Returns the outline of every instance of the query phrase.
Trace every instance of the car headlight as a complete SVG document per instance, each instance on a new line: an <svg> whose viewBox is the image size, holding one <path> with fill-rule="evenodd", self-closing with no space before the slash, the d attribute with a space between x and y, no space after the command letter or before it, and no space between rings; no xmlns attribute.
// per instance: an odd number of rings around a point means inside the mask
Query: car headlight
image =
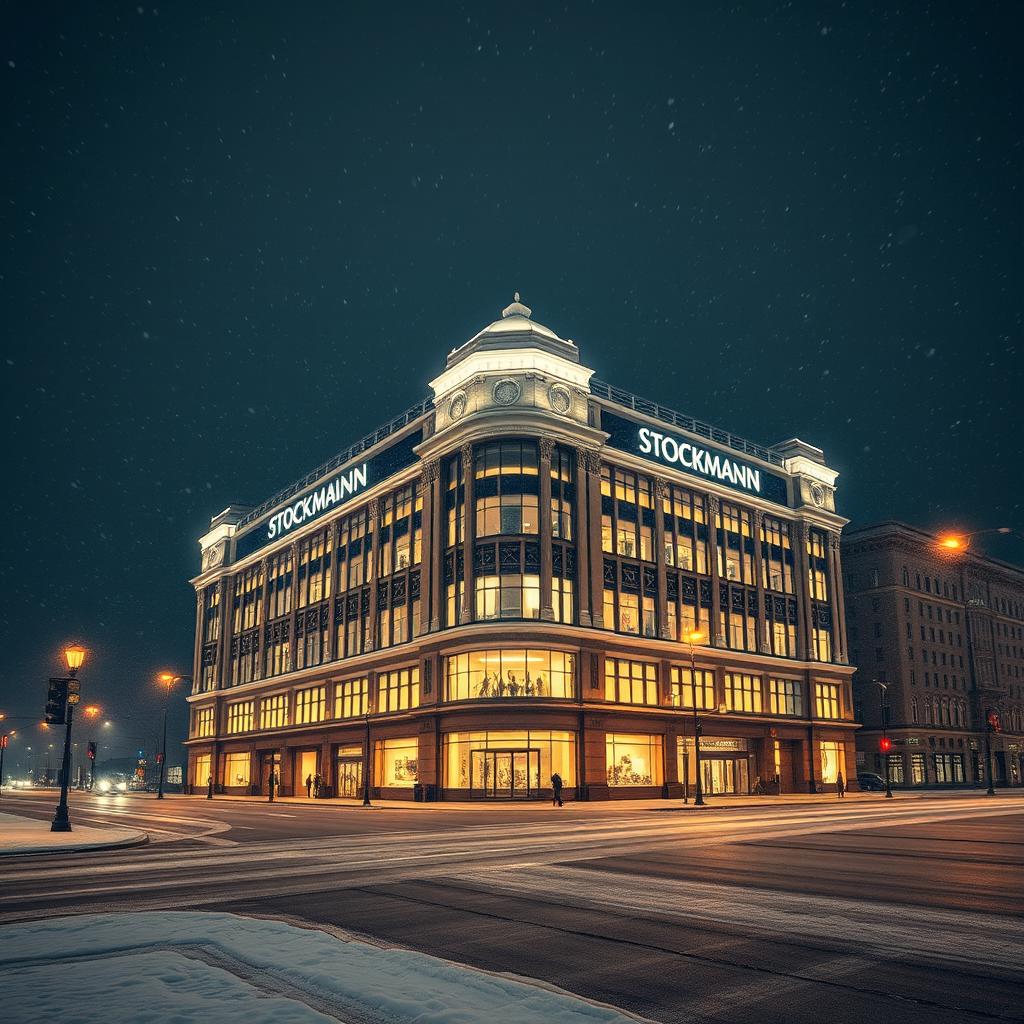
<svg viewBox="0 0 1024 1024"><path fill-rule="evenodd" d="M105 793L109 792L111 788L111 784L110 780L106 779L100 779L97 784L97 788L101 793Z"/></svg>
<svg viewBox="0 0 1024 1024"><path fill-rule="evenodd" d="M120 792L127 792L128 787L126 782L119 782L117 785L117 790Z"/></svg>

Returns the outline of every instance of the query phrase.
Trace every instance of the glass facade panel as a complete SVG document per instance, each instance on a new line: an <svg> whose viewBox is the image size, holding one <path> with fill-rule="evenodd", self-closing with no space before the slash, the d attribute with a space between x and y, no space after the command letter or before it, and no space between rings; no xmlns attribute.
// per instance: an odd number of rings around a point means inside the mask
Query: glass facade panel
<svg viewBox="0 0 1024 1024"><path fill-rule="evenodd" d="M450 701L477 699L524 698L572 698L575 694L575 655L566 652L531 649L492 649L455 655L446 658L446 699Z"/></svg>
<svg viewBox="0 0 1024 1024"><path fill-rule="evenodd" d="M820 719L839 719L841 715L840 686L836 684L815 682L815 707L816 717Z"/></svg>
<svg viewBox="0 0 1024 1024"><path fill-rule="evenodd" d="M845 744L841 742L829 741L821 741L820 747L821 781L826 784L832 784L836 782L838 773L842 772L846 779Z"/></svg>
<svg viewBox="0 0 1024 1024"><path fill-rule="evenodd" d="M227 733L231 734L251 731L254 727L254 701L242 701L229 704L227 708Z"/></svg>
<svg viewBox="0 0 1024 1024"><path fill-rule="evenodd" d="M361 717L367 713L368 701L368 680L366 676L341 682L335 686L335 698L334 717L339 719Z"/></svg>
<svg viewBox="0 0 1024 1024"><path fill-rule="evenodd" d="M197 788L206 789L209 783L211 771L211 755L207 754L199 755L195 758L193 776L191 780L193 787Z"/></svg>
<svg viewBox="0 0 1024 1024"><path fill-rule="evenodd" d="M326 686L318 686L300 690L296 694L295 721L297 725L315 723L323 720L326 716Z"/></svg>
<svg viewBox="0 0 1024 1024"><path fill-rule="evenodd" d="M761 677L749 674L733 673L725 673L725 702L728 711L759 713L763 712L762 698Z"/></svg>
<svg viewBox="0 0 1024 1024"><path fill-rule="evenodd" d="M288 724L288 698L286 694L280 694L262 698L260 704L260 729L282 728Z"/></svg>
<svg viewBox="0 0 1024 1024"><path fill-rule="evenodd" d="M246 753L230 753L225 755L224 764L224 780L223 785L231 787L250 786L250 755Z"/></svg>
<svg viewBox="0 0 1024 1024"><path fill-rule="evenodd" d="M410 709L418 707L420 702L420 689L419 668L415 667L377 674L377 713L384 713Z"/></svg>
<svg viewBox="0 0 1024 1024"><path fill-rule="evenodd" d="M694 698L693 675L691 669L678 666L671 666L671 685L670 698L672 707L692 708ZM696 693L698 709L712 710L717 707L715 698L714 675L713 671L697 669L696 673L697 687Z"/></svg>
<svg viewBox="0 0 1024 1024"><path fill-rule="evenodd" d="M473 757L480 752L504 752L510 755L521 752L538 752L539 759L534 761L529 786L531 790L550 788L551 775L558 773L566 787L576 786L576 736L573 732L541 730L448 733L444 738L445 764L445 787L485 792L489 788L503 792L505 788L513 789L522 781L516 777L517 768L515 758L509 758L507 767L491 758ZM513 776L505 786L505 780L494 774L503 771L512 771ZM529 771L530 759L525 759Z"/></svg>
<svg viewBox="0 0 1024 1024"><path fill-rule="evenodd" d="M609 787L660 786L663 782L663 738L659 735L633 735L608 733L606 737L606 761L607 779Z"/></svg>
<svg viewBox="0 0 1024 1024"><path fill-rule="evenodd" d="M193 710L191 736L195 738L211 737L215 735L215 712L213 706L210 707L200 708Z"/></svg>
<svg viewBox="0 0 1024 1024"><path fill-rule="evenodd" d="M792 679L770 678L768 682L769 702L769 712L774 715L781 715L799 717L803 716L803 686L801 681Z"/></svg>
<svg viewBox="0 0 1024 1024"><path fill-rule="evenodd" d="M375 770L374 779L375 785L382 787L402 787L412 788L418 780L418 741L416 737L377 740L375 746Z"/></svg>

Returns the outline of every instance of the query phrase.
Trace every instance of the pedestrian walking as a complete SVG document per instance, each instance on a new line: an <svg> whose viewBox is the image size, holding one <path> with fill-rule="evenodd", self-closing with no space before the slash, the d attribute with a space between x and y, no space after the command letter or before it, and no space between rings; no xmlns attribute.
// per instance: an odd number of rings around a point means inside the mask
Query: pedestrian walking
<svg viewBox="0 0 1024 1024"><path fill-rule="evenodd" d="M208 778L207 791L207 799L212 800L214 792L214 783L212 770Z"/></svg>
<svg viewBox="0 0 1024 1024"><path fill-rule="evenodd" d="M273 768L271 768L268 777L268 798L269 802L273 802L275 797L275 789L277 781L275 772Z"/></svg>
<svg viewBox="0 0 1024 1024"><path fill-rule="evenodd" d="M313 779L312 774L308 774L305 781L305 784L307 792L307 799L311 797L311 792L313 783Z"/></svg>
<svg viewBox="0 0 1024 1024"><path fill-rule="evenodd" d="M841 799L845 797L845 791L846 787L844 778L841 772L838 772L836 779L836 784L837 798Z"/></svg>
<svg viewBox="0 0 1024 1024"><path fill-rule="evenodd" d="M322 785L322 778L318 771L314 776L313 781L313 794L314 798L319 798Z"/></svg>
<svg viewBox="0 0 1024 1024"><path fill-rule="evenodd" d="M560 775L556 772L551 777L551 781L553 797L552 804L562 808L563 802L562 797L563 781Z"/></svg>

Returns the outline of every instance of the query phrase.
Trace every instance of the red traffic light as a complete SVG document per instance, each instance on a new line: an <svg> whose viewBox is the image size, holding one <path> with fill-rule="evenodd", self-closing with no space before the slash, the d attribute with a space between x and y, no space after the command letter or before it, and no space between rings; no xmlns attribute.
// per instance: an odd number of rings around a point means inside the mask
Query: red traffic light
<svg viewBox="0 0 1024 1024"><path fill-rule="evenodd" d="M96 756L96 742L89 742L87 748L87 758L94 760Z"/></svg>
<svg viewBox="0 0 1024 1024"><path fill-rule="evenodd" d="M163 753L158 752L156 756L156 764L163 764Z"/></svg>
<svg viewBox="0 0 1024 1024"><path fill-rule="evenodd" d="M891 750L892 746L892 741L888 737L884 737L880 739L879 747L881 752L887 753Z"/></svg>

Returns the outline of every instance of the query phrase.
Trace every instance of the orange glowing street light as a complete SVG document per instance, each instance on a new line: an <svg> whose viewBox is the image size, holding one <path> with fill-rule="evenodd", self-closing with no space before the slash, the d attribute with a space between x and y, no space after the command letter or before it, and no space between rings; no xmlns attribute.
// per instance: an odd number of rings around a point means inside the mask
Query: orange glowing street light
<svg viewBox="0 0 1024 1024"><path fill-rule="evenodd" d="M940 535L937 541L937 547L946 552L961 552L967 550L970 546L972 539L977 536L989 533L995 533L1006 535L1014 531L1009 527L999 527L980 530L967 533L955 533L951 532Z"/></svg>
<svg viewBox="0 0 1024 1024"><path fill-rule="evenodd" d="M162 750L159 756L160 771L157 795L157 799L164 799L164 784L166 768L167 721L169 698L172 686L177 682L186 680L190 678L168 672L160 672L157 679L165 687L165 698L163 718L163 733Z"/></svg>
<svg viewBox="0 0 1024 1024"><path fill-rule="evenodd" d="M95 719L97 717L101 714L102 710L98 705L89 705L84 708L83 712L87 718Z"/></svg>
<svg viewBox="0 0 1024 1024"><path fill-rule="evenodd" d="M83 664L87 653L86 649L79 645L75 644L65 649L64 654L64 658L68 669L69 675L74 676Z"/></svg>

